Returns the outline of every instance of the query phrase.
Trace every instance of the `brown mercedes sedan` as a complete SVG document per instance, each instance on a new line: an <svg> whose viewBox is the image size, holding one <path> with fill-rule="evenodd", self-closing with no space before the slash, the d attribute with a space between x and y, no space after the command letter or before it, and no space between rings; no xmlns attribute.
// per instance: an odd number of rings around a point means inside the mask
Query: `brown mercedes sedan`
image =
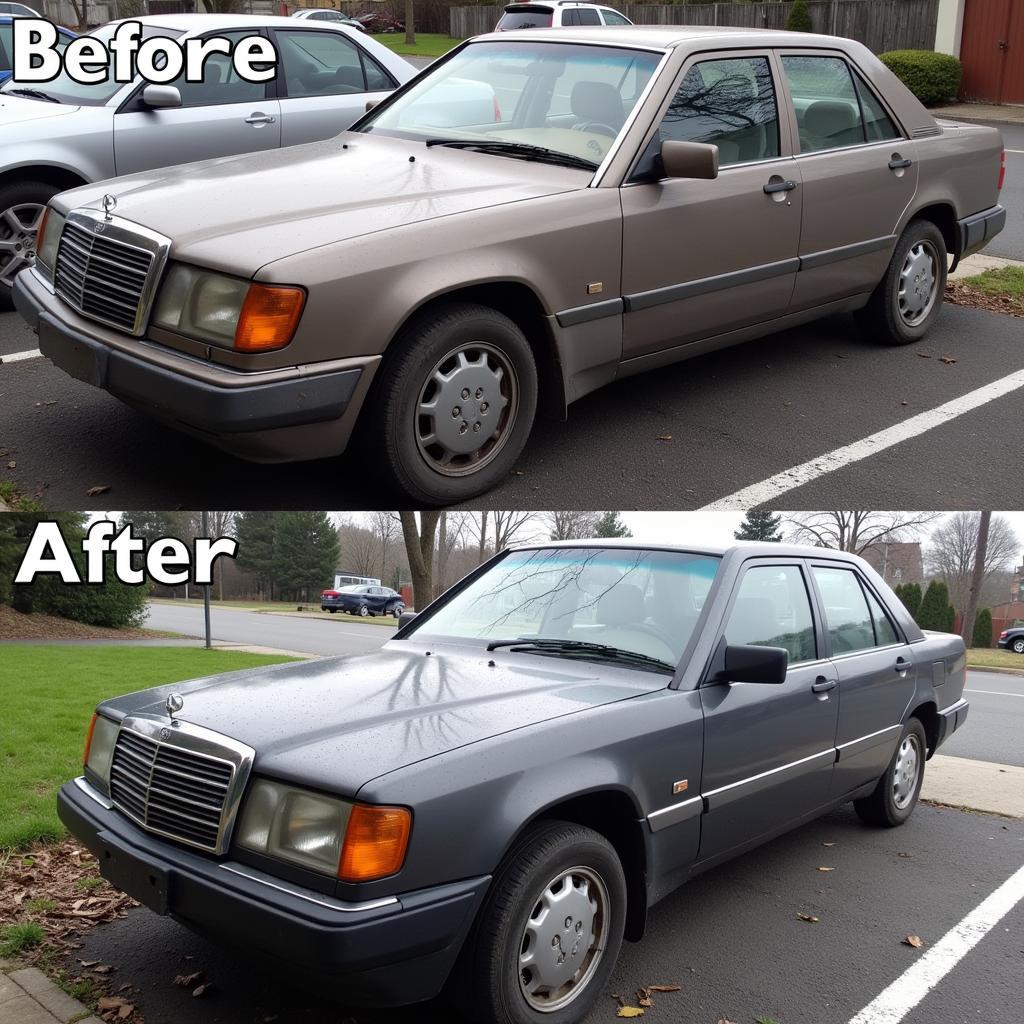
<svg viewBox="0 0 1024 1024"><path fill-rule="evenodd" d="M715 28L620 28L534 30L479 37L460 46L329 142L142 173L66 192L54 199L39 235L37 265L16 278L15 299L53 363L155 416L254 461L312 459L341 453L352 438L416 506L464 501L502 480L520 455L540 405L563 413L570 402L615 379L841 311L855 312L872 338L894 345L919 340L939 313L948 263L976 250L1001 230L1002 142L995 129L938 122L864 46L835 37Z"/></svg>

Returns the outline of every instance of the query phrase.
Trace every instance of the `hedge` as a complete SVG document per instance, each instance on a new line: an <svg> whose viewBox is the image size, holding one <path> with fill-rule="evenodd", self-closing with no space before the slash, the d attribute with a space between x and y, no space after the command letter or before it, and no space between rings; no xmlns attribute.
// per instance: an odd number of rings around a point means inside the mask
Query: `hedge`
<svg viewBox="0 0 1024 1024"><path fill-rule="evenodd" d="M962 72L961 62L955 57L947 54L923 50L898 50L881 54L880 58L901 80L921 102L927 105L937 104L954 98L958 95Z"/></svg>

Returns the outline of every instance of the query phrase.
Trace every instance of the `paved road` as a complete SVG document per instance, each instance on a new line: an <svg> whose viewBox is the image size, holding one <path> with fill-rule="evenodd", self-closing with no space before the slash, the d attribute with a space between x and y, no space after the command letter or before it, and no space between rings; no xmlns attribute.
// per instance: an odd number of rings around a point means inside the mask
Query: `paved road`
<svg viewBox="0 0 1024 1024"><path fill-rule="evenodd" d="M969 672L966 694L971 706L966 726L941 747L941 753L1011 765L1024 766L1024 676L983 672Z"/></svg>
<svg viewBox="0 0 1024 1024"><path fill-rule="evenodd" d="M900 348L878 347L858 334L851 317L838 317L619 382L572 405L568 422L539 421L515 472L487 498L504 508L695 508L932 409L1024 368L1020 319L949 306L924 344ZM403 499L375 481L355 451L335 460L262 467L235 459L156 423L38 358L0 366L0 479L12 477L52 508L288 507L301 508L399 508ZM775 498L776 507L1013 508L1020 504L1018 476L1007 468L1017 465L1024 441L1019 388L931 430ZM0 316L0 340L10 350L35 344L13 314ZM85 492L97 484L111 487L101 497L87 498Z"/></svg>
<svg viewBox="0 0 1024 1024"><path fill-rule="evenodd" d="M896 831L867 829L845 808L692 881L653 909L644 941L625 945L607 992L587 1018L587 1024L615 1021L614 993L630 994L643 984L680 984L681 993L658 995L651 1019L678 1024L708 1024L722 1017L745 1023L763 1015L788 1024L844 1024L922 955L901 943L906 934L919 934L930 947L1020 866L1024 849L1024 823L921 805L907 825ZM317 995L310 983L282 961L266 961L202 941L176 923L139 908L124 920L92 930L75 956L98 960L114 966L113 983L138 986L131 994L150 1024L224 1024L342 1022L349 1014L357 1024L449 1024L455 1015L436 1004L388 1013L346 1009ZM1009 1024L1019 1019L1021 955L1024 944L1024 906L1018 904L905 1019L905 1024ZM197 999L172 984L175 974L203 969L215 987L210 997ZM343 1001L344 984L322 980L319 988ZM808 925L795 918L800 911L819 917L819 924ZM822 865L837 868L827 875L816 871Z"/></svg>
<svg viewBox="0 0 1024 1024"><path fill-rule="evenodd" d="M1006 178L1000 201L1008 210L1007 228L985 249L987 253L1024 261L1024 125L995 124L1002 133L1006 150Z"/></svg>
<svg viewBox="0 0 1024 1024"><path fill-rule="evenodd" d="M389 626L364 624L350 619L303 619L299 617L257 613L234 609L213 607L211 611L211 630L215 640L233 643L259 645L318 655L362 654L378 649L395 631ZM172 631L197 636L204 635L203 606L150 603L147 628Z"/></svg>

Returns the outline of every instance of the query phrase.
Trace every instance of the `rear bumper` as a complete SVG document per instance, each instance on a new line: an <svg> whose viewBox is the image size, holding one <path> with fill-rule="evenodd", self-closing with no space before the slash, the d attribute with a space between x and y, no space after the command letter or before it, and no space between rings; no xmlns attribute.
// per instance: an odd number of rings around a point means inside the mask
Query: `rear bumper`
<svg viewBox="0 0 1024 1024"><path fill-rule="evenodd" d="M167 914L200 933L243 950L252 949L318 972L330 971L336 980L337 997L343 1002L376 1006L401 1005L431 998L440 991L458 955L491 878L486 876L362 903L348 903L270 876L246 865L201 855L147 834L116 811L82 779L65 784L58 793L58 812L65 825L98 859L101 873L117 887L158 913Z"/></svg>
<svg viewBox="0 0 1024 1024"><path fill-rule="evenodd" d="M947 739L965 722L969 711L969 702L962 698L953 704L939 712L939 732L936 747L940 746Z"/></svg>
<svg viewBox="0 0 1024 1024"><path fill-rule="evenodd" d="M1006 210L1000 204L958 221L958 231L959 251L957 255L961 259L980 250L1006 226Z"/></svg>

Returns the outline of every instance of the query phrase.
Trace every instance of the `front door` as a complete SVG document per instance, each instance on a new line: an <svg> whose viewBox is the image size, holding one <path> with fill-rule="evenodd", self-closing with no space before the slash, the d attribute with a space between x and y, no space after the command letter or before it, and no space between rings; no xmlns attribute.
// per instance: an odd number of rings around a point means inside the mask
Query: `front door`
<svg viewBox="0 0 1024 1024"><path fill-rule="evenodd" d="M793 298L793 309L803 309L872 291L884 275L895 244L898 224L916 192L918 173L916 146L904 136L891 115L857 70L839 55L812 51L783 51L780 57L799 153L797 160L803 191L803 217L800 241L800 269Z"/></svg>
<svg viewBox="0 0 1024 1024"><path fill-rule="evenodd" d="M178 108L150 109L141 102L141 87L114 117L114 156L117 175L198 160L277 148L281 145L280 107L277 98L268 98L268 84L247 82L238 75L228 54L213 54L205 61L202 81L187 82L184 70L179 78L169 83L180 91L182 103ZM249 32L228 32L225 37L235 40L253 34Z"/></svg>
<svg viewBox="0 0 1024 1024"><path fill-rule="evenodd" d="M838 755L833 781L833 794L838 797L879 778L890 760L902 730L902 721L916 688L914 653L864 578L851 567L819 563L812 566L812 575L819 597L831 660L838 676L839 716L836 740Z"/></svg>
<svg viewBox="0 0 1024 1024"><path fill-rule="evenodd" d="M784 647L789 655L789 668L784 683L716 683L700 689L705 720L705 741L702 793L708 805L702 827L700 861L716 857L778 828L828 803L835 752L834 747L838 713L835 667L820 655L810 588L801 563L776 561L750 564L737 585L722 633L725 644Z"/></svg>
<svg viewBox="0 0 1024 1024"><path fill-rule="evenodd" d="M669 139L718 145L719 173L715 180L667 179L628 183L621 189L623 216L623 293L626 298L623 356L626 360L778 317L787 311L796 274L802 195L790 151L788 123L781 121L770 55L761 52L697 58L684 69L678 88L663 113L653 145Z"/></svg>

